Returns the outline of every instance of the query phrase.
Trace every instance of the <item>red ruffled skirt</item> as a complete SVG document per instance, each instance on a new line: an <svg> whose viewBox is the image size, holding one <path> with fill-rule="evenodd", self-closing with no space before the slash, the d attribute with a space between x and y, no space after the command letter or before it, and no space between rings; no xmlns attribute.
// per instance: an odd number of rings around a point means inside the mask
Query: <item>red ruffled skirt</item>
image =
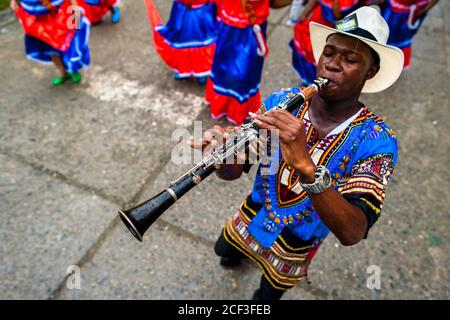
<svg viewBox="0 0 450 320"><path fill-rule="evenodd" d="M84 9L85 13L85 15L91 23L91 24L95 24L101 21L104 16L108 13L110 8L119 4L120 0L98 0L99 4L97 5L89 4L84 1L86 0L78 0L78 4Z"/></svg>
<svg viewBox="0 0 450 320"><path fill-rule="evenodd" d="M215 45L217 34L217 22L215 16L215 6L207 1L203 4L195 5L187 5L182 2L174 1L171 12L170 18L165 25L152 1L153 0L145 0L146 7L153 33L153 40L156 51L168 66L181 78L193 76L198 77L208 76L210 73L215 49Z"/></svg>
<svg viewBox="0 0 450 320"><path fill-rule="evenodd" d="M76 28L70 28L70 24L66 22L73 20L72 13L68 13L68 8L70 5L70 1L66 1L58 8L56 8L52 13L41 15L34 15L27 13L19 4L19 8L16 12L17 17L23 28L26 35L41 40L57 50L64 52L68 49L76 32Z"/></svg>

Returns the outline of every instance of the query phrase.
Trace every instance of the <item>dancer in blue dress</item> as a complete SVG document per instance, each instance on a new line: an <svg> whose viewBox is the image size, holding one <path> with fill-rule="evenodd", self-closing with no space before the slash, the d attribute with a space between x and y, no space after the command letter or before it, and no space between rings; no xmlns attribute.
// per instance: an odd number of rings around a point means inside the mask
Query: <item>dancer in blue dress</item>
<svg viewBox="0 0 450 320"><path fill-rule="evenodd" d="M210 0L176 0L173 4L168 22L164 24L152 0L145 0L148 15L153 31L153 42L158 53L164 61L173 71L176 79L195 77L199 83L204 84L211 71L211 67L215 49L217 34L216 5Z"/></svg>
<svg viewBox="0 0 450 320"><path fill-rule="evenodd" d="M390 31L388 42L388 44L398 47L403 51L405 58L404 69L409 69L410 65L412 45L413 38L421 26L426 17L427 13L439 0L387 0L382 8L382 15L389 25Z"/></svg>
<svg viewBox="0 0 450 320"><path fill-rule="evenodd" d="M25 32L25 48L26 54L29 59L45 63L49 63L53 62L59 71L60 75L52 79L52 84L56 86L60 85L70 78L73 83L78 83L82 80L80 70L86 67L90 64L90 53L88 44L89 38L90 22L83 16L74 15L73 6L76 2L67 0L22 0L19 2L12 0L11 7L15 12Z"/></svg>

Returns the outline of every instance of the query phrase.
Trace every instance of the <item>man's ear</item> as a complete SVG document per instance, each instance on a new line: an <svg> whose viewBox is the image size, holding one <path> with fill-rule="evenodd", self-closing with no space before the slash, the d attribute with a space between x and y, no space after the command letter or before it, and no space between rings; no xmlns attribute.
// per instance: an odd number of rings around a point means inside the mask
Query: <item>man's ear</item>
<svg viewBox="0 0 450 320"><path fill-rule="evenodd" d="M380 65L378 64L372 64L372 66L371 66L366 74L365 81L372 79L378 72L380 68Z"/></svg>

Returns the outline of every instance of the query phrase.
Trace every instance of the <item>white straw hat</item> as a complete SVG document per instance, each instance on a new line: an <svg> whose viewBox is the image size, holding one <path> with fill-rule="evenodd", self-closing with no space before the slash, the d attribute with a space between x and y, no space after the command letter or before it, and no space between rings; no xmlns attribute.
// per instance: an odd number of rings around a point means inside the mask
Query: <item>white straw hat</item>
<svg viewBox="0 0 450 320"><path fill-rule="evenodd" d="M367 93L379 92L388 88L398 79L403 69L404 59L403 52L399 49L392 46L386 45L389 34L389 26L380 14L378 6L364 6L351 13L341 20L336 23L336 29L331 28L314 22L309 23L312 46L315 60L318 61L329 36L334 33L338 33L357 38L367 44L378 53L380 60L380 69L376 75L371 79L367 80L363 88L362 92Z"/></svg>

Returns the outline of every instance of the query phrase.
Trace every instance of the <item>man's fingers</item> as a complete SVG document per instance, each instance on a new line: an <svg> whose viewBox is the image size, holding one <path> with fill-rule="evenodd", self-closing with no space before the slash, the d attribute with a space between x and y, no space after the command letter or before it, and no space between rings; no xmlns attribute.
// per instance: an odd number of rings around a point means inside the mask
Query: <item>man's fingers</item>
<svg viewBox="0 0 450 320"><path fill-rule="evenodd" d="M236 132L240 129L239 128L238 126L228 126L224 128L223 138L226 140L229 140L234 134Z"/></svg>
<svg viewBox="0 0 450 320"><path fill-rule="evenodd" d="M293 115L286 111L276 110L278 111L271 112L266 116L276 120L271 120L274 126L278 128L281 132L294 133L295 135L304 128L302 121Z"/></svg>
<svg viewBox="0 0 450 320"><path fill-rule="evenodd" d="M209 145L214 148L215 147L219 144L219 141L223 141L227 134L225 131L225 129L217 125L216 124L213 128L206 130L203 134L202 140L200 141L196 141L192 140L187 142L187 144L191 146L193 148L204 148Z"/></svg>
<svg viewBox="0 0 450 320"><path fill-rule="evenodd" d="M289 128L289 123L285 123L285 120L279 118L274 116L270 113L266 114L268 115L257 115L254 120L258 120L271 126L280 130L288 130Z"/></svg>
<svg viewBox="0 0 450 320"><path fill-rule="evenodd" d="M239 130L239 126L227 126L226 128L225 126L225 131L233 132Z"/></svg>
<svg viewBox="0 0 450 320"><path fill-rule="evenodd" d="M278 128L273 125L270 124L266 122L264 122L258 119L256 119L254 120L259 127L259 128L268 130L272 131L279 130Z"/></svg>
<svg viewBox="0 0 450 320"><path fill-rule="evenodd" d="M205 131L203 135L203 139L208 142L210 142L213 138L213 137L212 133L208 130L209 131Z"/></svg>
<svg viewBox="0 0 450 320"><path fill-rule="evenodd" d="M223 137L224 132L225 134L225 129L217 125L215 125L212 129L208 129L204 134L204 138L207 140L213 140L211 139L221 140Z"/></svg>
<svg viewBox="0 0 450 320"><path fill-rule="evenodd" d="M191 140L186 143L191 146L191 148L197 149L204 148L209 145L213 148L217 147L220 144L225 140L227 140L232 137L232 134L240 128L237 126L228 126L224 128L216 124L213 128L206 130L203 134L202 141L197 141Z"/></svg>
<svg viewBox="0 0 450 320"><path fill-rule="evenodd" d="M225 129L218 125L214 125L213 128L213 130L218 131L218 132L222 133L226 130Z"/></svg>
<svg viewBox="0 0 450 320"><path fill-rule="evenodd" d="M209 142L202 140L197 142L192 139L193 140L188 141L187 144L190 145L191 148L196 149L201 149L208 145L209 143Z"/></svg>
<svg viewBox="0 0 450 320"><path fill-rule="evenodd" d="M284 110L276 110L276 111L269 113L269 115L287 124L294 123L300 123L300 119L296 117L292 114L291 113Z"/></svg>

